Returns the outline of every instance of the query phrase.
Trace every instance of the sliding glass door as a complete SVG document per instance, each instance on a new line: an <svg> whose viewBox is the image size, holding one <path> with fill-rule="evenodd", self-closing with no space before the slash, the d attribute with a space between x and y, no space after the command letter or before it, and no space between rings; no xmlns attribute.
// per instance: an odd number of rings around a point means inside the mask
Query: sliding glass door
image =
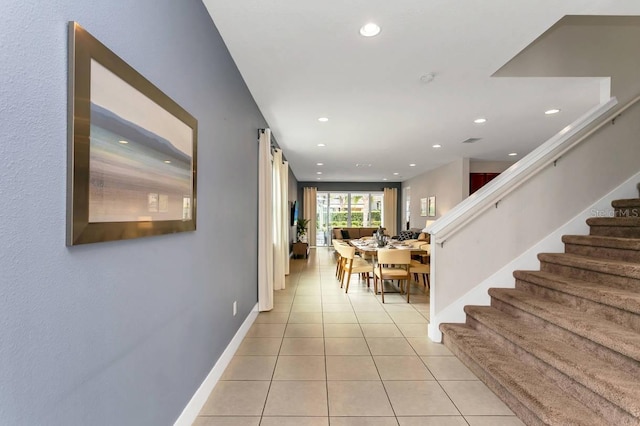
<svg viewBox="0 0 640 426"><path fill-rule="evenodd" d="M317 231L316 246L325 246L330 244L332 228L355 227L379 227L382 223L382 218L383 192L317 192Z"/></svg>

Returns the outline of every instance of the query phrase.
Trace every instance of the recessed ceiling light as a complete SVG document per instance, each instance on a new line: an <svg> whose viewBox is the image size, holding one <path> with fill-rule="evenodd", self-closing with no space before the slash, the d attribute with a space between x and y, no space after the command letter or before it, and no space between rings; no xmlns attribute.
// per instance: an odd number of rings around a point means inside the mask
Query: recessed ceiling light
<svg viewBox="0 0 640 426"><path fill-rule="evenodd" d="M387 178L383 178L383 181L387 181L388 179Z"/></svg>
<svg viewBox="0 0 640 426"><path fill-rule="evenodd" d="M323 143L320 143L316 145L319 147L323 147L327 146Z"/></svg>
<svg viewBox="0 0 640 426"><path fill-rule="evenodd" d="M325 164L321 162L319 162L315 164L318 166L322 166Z"/></svg>
<svg viewBox="0 0 640 426"><path fill-rule="evenodd" d="M319 175L322 175L322 172L319 171L315 174Z"/></svg>
<svg viewBox="0 0 640 426"><path fill-rule="evenodd" d="M545 112L546 115L551 115L559 113L562 110L558 109L550 109L546 111Z"/></svg>
<svg viewBox="0 0 640 426"><path fill-rule="evenodd" d="M394 176L398 176L400 174L398 172L394 172L393 174Z"/></svg>
<svg viewBox="0 0 640 426"><path fill-rule="evenodd" d="M474 123L478 124L482 124L487 122L487 119L485 118L479 118L474 120Z"/></svg>
<svg viewBox="0 0 640 426"><path fill-rule="evenodd" d="M381 29L377 24L371 22L366 24L360 28L360 34L365 37L372 37L377 35L380 33Z"/></svg>
<svg viewBox="0 0 640 426"><path fill-rule="evenodd" d="M318 118L318 121L323 122L328 122L329 120L329 118L325 117L322 117Z"/></svg>
<svg viewBox="0 0 640 426"><path fill-rule="evenodd" d="M510 156L517 156L518 154L514 152L507 154Z"/></svg>
<svg viewBox="0 0 640 426"><path fill-rule="evenodd" d="M438 149L436 148L441 148L442 146L440 144L436 144L431 147Z"/></svg>
<svg viewBox="0 0 640 426"><path fill-rule="evenodd" d="M320 176L319 178L318 176L317 180L321 180Z"/></svg>
<svg viewBox="0 0 640 426"><path fill-rule="evenodd" d="M169 164L172 162L169 160L165 160L164 163Z"/></svg>
<svg viewBox="0 0 640 426"><path fill-rule="evenodd" d="M417 165L414 163L409 164L410 167L414 167Z"/></svg>
<svg viewBox="0 0 640 426"><path fill-rule="evenodd" d="M119 140L118 142L121 144L128 144L129 142L125 140Z"/></svg>

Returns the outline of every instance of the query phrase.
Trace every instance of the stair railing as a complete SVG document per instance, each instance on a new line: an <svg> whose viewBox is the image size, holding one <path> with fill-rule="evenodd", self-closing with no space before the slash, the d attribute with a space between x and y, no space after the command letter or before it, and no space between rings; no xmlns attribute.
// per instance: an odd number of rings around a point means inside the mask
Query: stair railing
<svg viewBox="0 0 640 426"><path fill-rule="evenodd" d="M593 108L498 176L486 185L454 207L445 215L423 230L432 235L432 241L441 246L456 233L480 216L484 211L491 207L497 208L501 200L550 164L555 164L567 152L588 138L602 127L615 121L617 117L640 100L640 95L621 108L617 109L605 119L599 120L614 108L618 102L614 96L608 101ZM594 122L600 123L594 126Z"/></svg>

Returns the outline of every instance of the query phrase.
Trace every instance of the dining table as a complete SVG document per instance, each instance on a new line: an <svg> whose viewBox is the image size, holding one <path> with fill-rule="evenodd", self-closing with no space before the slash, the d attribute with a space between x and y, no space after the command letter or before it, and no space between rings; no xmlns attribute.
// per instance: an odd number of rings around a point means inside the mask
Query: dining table
<svg viewBox="0 0 640 426"><path fill-rule="evenodd" d="M390 239L384 246L379 246L375 239L353 239L349 240L349 244L356 248L356 251L365 254L375 256L378 250L383 249L411 250L412 255L419 255L430 254L427 250L415 247L410 244L404 243L403 241Z"/></svg>
<svg viewBox="0 0 640 426"><path fill-rule="evenodd" d="M385 249L410 250L412 255L424 255L428 256L430 254L428 250L419 248L399 240L389 239L384 246L379 246L376 240L371 238L366 239L352 239L347 242L354 247L355 247L356 251L360 253L364 259L371 259L372 273L373 275L376 265L378 250Z"/></svg>

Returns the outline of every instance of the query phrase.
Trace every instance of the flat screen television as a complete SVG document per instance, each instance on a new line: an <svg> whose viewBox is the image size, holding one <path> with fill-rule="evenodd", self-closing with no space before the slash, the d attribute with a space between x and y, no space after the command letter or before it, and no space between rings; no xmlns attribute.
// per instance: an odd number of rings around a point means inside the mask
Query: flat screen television
<svg viewBox="0 0 640 426"><path fill-rule="evenodd" d="M291 205L290 220L290 224L291 226L295 226L297 225L298 213L298 205L297 201L293 201Z"/></svg>

